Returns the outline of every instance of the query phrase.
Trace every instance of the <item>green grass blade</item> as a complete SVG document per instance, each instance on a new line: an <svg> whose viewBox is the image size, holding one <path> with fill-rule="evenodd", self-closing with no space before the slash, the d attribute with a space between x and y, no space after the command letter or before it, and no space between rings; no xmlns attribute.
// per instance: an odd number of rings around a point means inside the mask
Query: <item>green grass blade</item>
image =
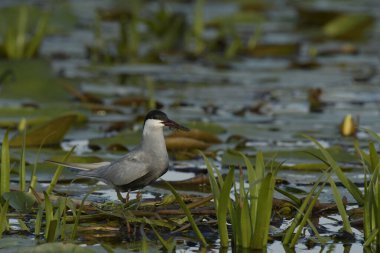
<svg viewBox="0 0 380 253"><path fill-rule="evenodd" d="M44 205L45 211L46 226L45 233L45 238L47 241L49 237L50 240L53 233L54 236L54 232L50 231L50 223L53 219L54 215L53 211L53 207L48 195L44 190L43 195L44 193L44 199L45 207Z"/></svg>
<svg viewBox="0 0 380 253"><path fill-rule="evenodd" d="M23 140L21 154L20 162L19 179L19 183L20 191L25 191L26 187L26 181L25 177L26 163L25 159L26 149L26 129L24 129L23 132Z"/></svg>
<svg viewBox="0 0 380 253"><path fill-rule="evenodd" d="M46 191L48 193L46 194L51 194L54 188L57 183L60 176L64 167L60 165L58 165L56 170L50 184L49 185ZM62 162L66 162L66 161L70 156L71 155L75 148L75 146L73 146L70 151L66 154Z"/></svg>
<svg viewBox="0 0 380 253"><path fill-rule="evenodd" d="M158 239L165 249L166 252L173 252L174 248L173 248L171 243L167 241L163 238L162 237L155 228L154 225L149 222L147 222L151 227L154 233ZM145 220L149 220L148 219L144 217Z"/></svg>
<svg viewBox="0 0 380 253"><path fill-rule="evenodd" d="M205 161L208 173L208 177L210 182L211 189L214 196L214 198L216 210L218 209L218 200L220 192L218 184L216 179L214 175L214 169L205 155L201 152L200 153L203 157L204 161Z"/></svg>
<svg viewBox="0 0 380 253"><path fill-rule="evenodd" d="M242 153L240 153L244 160L245 164L247 168L248 180L249 187L250 207L251 227L252 232L255 227L256 221L255 217L256 217L257 210L258 194L260 186L260 182L257 182L258 178L258 175L253 166L250 160ZM260 158L259 152L256 157L256 167L260 167L257 162ZM259 171L260 169L255 168Z"/></svg>
<svg viewBox="0 0 380 253"><path fill-rule="evenodd" d="M49 136L45 136L40 145L39 148L34 164L32 172L30 179L30 192L31 190L32 189L36 189L37 179L36 173L37 171L37 166L41 152L43 146L46 140Z"/></svg>
<svg viewBox="0 0 380 253"><path fill-rule="evenodd" d="M294 204L299 207L300 205L301 207L302 201L294 195L287 191L285 191L277 187L275 187L275 190L291 200L293 203Z"/></svg>
<svg viewBox="0 0 380 253"><path fill-rule="evenodd" d="M365 131L380 143L380 137L377 133L370 129L365 129Z"/></svg>
<svg viewBox="0 0 380 253"><path fill-rule="evenodd" d="M369 145L369 152L370 164L369 169L370 167L370 171L372 174L378 164L379 162L379 156L376 150L375 146L373 142L370 142Z"/></svg>
<svg viewBox="0 0 380 253"><path fill-rule="evenodd" d="M262 182L260 189L258 201L258 206L260 207L257 211L256 219L257 219L255 228L254 229L254 235L252 245L253 249L262 249L266 246L268 238L270 222L271 214L272 212L273 196L276 174L276 170L267 174Z"/></svg>
<svg viewBox="0 0 380 253"><path fill-rule="evenodd" d="M41 231L42 223L43 210L43 206L41 203L38 208L38 209L35 221L34 227L35 229L34 228L34 233L35 237L38 237L40 235Z"/></svg>
<svg viewBox="0 0 380 253"><path fill-rule="evenodd" d="M290 226L287 230L283 239L283 243L284 245L288 245L294 232L296 228L300 222L302 218L302 215L308 204L309 204L312 197L319 184L322 180L324 176L323 173L317 180L314 184L312 188L309 193L303 201L293 221Z"/></svg>
<svg viewBox="0 0 380 253"><path fill-rule="evenodd" d="M370 246L373 241L375 241L375 240L378 235L379 229L374 229L376 230L373 230L365 241L363 245L363 247L367 247Z"/></svg>
<svg viewBox="0 0 380 253"><path fill-rule="evenodd" d="M194 17L193 26L193 30L195 41L195 52L196 54L200 54L204 49L205 45L202 37L204 29L204 12L203 14L204 8L204 4L205 0L196 0L195 4Z"/></svg>
<svg viewBox="0 0 380 253"><path fill-rule="evenodd" d="M348 179L340 167L337 163L325 148L323 148L321 144L313 138L309 136L304 136L318 146L319 150L320 150L329 166L332 168L339 179L342 183L355 199L358 203L359 205L363 205L364 203L364 197L360 190L352 181Z"/></svg>
<svg viewBox="0 0 380 253"><path fill-rule="evenodd" d="M22 219L17 219L19 225L21 229L22 230L28 232L30 232L30 230L28 226L26 224Z"/></svg>
<svg viewBox="0 0 380 253"><path fill-rule="evenodd" d="M145 253L149 253L147 238L146 239L145 233L142 238L141 251L141 252Z"/></svg>
<svg viewBox="0 0 380 253"><path fill-rule="evenodd" d="M71 236L71 240L75 240L77 232L77 231L79 224L80 217L83 210L84 205L86 200L90 194L94 191L96 190L94 189L93 191L89 191L84 197L81 202L81 204L79 208L76 213L75 217L74 226L72 230ZM73 212L74 214L74 210L72 210Z"/></svg>
<svg viewBox="0 0 380 253"><path fill-rule="evenodd" d="M3 193L11 191L10 190L10 160L9 147L8 136L9 132L8 129L5 133L1 149L1 161L0 182L0 200L1 200Z"/></svg>
<svg viewBox="0 0 380 253"><path fill-rule="evenodd" d="M6 200L2 206L0 202L0 240L2 237L2 235L5 230L7 230L8 224L7 215L9 204L9 200Z"/></svg>
<svg viewBox="0 0 380 253"><path fill-rule="evenodd" d="M165 183L176 198L177 201L187 217L193 229L203 246L207 246L207 243L203 235L199 229L190 211L184 202L181 197L176 191L173 187L172 185L167 182L165 182Z"/></svg>
<svg viewBox="0 0 380 253"><path fill-rule="evenodd" d="M39 19L37 25L36 24L36 29L32 37L29 42L27 47L25 51L25 58L31 58L36 55L38 51L45 36L47 27L48 25L49 19L47 14L43 14Z"/></svg>
<svg viewBox="0 0 380 253"><path fill-rule="evenodd" d="M333 193L338 210L343 222L343 229L347 232L351 234L353 233L350 224L344 205L342 201L342 197L333 179L330 176L329 181L330 185Z"/></svg>
<svg viewBox="0 0 380 253"><path fill-rule="evenodd" d="M46 227L47 232L45 232L46 241L49 242L54 242L56 239L56 234L57 226L58 222L57 219L53 218L54 219L51 219L47 225L47 229Z"/></svg>
<svg viewBox="0 0 380 253"><path fill-rule="evenodd" d="M316 194L312 199L306 210L305 214L304 214L302 219L294 236L293 237L289 246L290 248L294 248L301 234L302 230L310 216L312 212L314 206L317 201L319 196L323 189L326 183L325 181L320 187Z"/></svg>
<svg viewBox="0 0 380 253"><path fill-rule="evenodd" d="M224 181L223 187L222 187L218 202L219 202L219 205L217 209L216 208L217 214L219 233L221 243L220 243L222 247L228 247L229 243L228 240L227 219L227 211L230 204L230 194L232 185L234 181L234 169L232 168L231 167Z"/></svg>
<svg viewBox="0 0 380 253"><path fill-rule="evenodd" d="M250 210L249 205L248 198L245 193L244 195L246 195L241 199L240 203L241 207L240 206L241 212L240 217L240 221L241 239L240 246L244 248L249 248L251 244L252 234L252 227L251 223L252 221L250 215ZM255 219L255 218L256 217L252 218Z"/></svg>
<svg viewBox="0 0 380 253"><path fill-rule="evenodd" d="M310 219L307 219L307 222L310 227L313 231L319 242L320 243L323 245L325 245L326 244L328 240L321 237L318 231Z"/></svg>

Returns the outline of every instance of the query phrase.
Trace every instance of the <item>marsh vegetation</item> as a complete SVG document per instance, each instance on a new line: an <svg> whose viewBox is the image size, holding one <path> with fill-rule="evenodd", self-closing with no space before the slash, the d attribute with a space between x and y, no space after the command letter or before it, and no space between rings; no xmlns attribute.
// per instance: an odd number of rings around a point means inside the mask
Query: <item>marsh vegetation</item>
<svg viewBox="0 0 380 253"><path fill-rule="evenodd" d="M120 2L62 1L37 5L20 5L16 1L0 5L0 115L1 157L0 186L0 252L45 252L51 250L66 252L117 252L123 249L131 251L226 251L256 250L274 252L292 252L306 250L325 252L376 252L380 250L380 212L379 165L380 130L378 102L380 98L379 81L379 5L371 0L360 3L348 0L343 9L340 1L331 1L322 9L320 0L314 2L214 1L195 0L191 1L136 1ZM190 128L190 132L166 132L166 143L172 163L168 173L155 183L138 192L130 192L128 203L120 203L112 187L87 179L77 179L75 169L47 164L45 160L76 162L99 162L116 159L139 143L144 114L152 108L158 108Z"/></svg>

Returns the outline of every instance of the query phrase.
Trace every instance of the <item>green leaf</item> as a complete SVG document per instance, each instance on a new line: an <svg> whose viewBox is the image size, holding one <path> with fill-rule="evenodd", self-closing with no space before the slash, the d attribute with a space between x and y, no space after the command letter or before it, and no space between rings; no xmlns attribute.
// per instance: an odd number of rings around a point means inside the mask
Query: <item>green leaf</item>
<svg viewBox="0 0 380 253"><path fill-rule="evenodd" d="M299 209L298 208L298 212L294 218L293 221L290 226L287 230L284 237L282 242L283 242L284 245L288 245L294 232L296 228L299 224L302 218L303 213L306 208L310 202L311 199L320 182L321 182L324 176L323 173L317 180L314 184L312 188L309 193L303 201Z"/></svg>
<svg viewBox="0 0 380 253"><path fill-rule="evenodd" d="M28 131L25 138L25 146L40 146L42 142L46 145L55 145L60 143L69 129L75 122L77 118L77 114L70 114L61 116L51 120ZM22 146L24 141L24 137L22 133L14 136L10 141L10 146L14 147L18 147Z"/></svg>
<svg viewBox="0 0 380 253"><path fill-rule="evenodd" d="M219 205L217 209L217 218L218 222L219 234L221 242L220 243L222 247L228 247L229 242L228 241L227 219L227 209L230 203L230 195L231 189L234 179L234 169L232 168L231 167L224 181L223 188L222 186L220 197L219 195L218 201Z"/></svg>
<svg viewBox="0 0 380 253"><path fill-rule="evenodd" d="M258 200L258 207L261 207L257 210L256 219L256 225L254 229L254 236L252 244L252 248L257 249L263 249L267 244L270 223L271 213L273 201L273 194L274 190L276 173L269 172L265 177L261 184Z"/></svg>
<svg viewBox="0 0 380 253"><path fill-rule="evenodd" d="M165 182L169 189L173 194L176 198L181 208L184 212L188 218L189 221L192 227L198 238L201 242L203 246L207 246L207 243L203 235L199 229L190 211L184 202L181 197L176 191L170 183Z"/></svg>
<svg viewBox="0 0 380 253"><path fill-rule="evenodd" d="M329 22L323 27L323 31L325 35L331 38L348 39L357 39L363 36L365 30L369 28L374 22L374 18L368 14L350 13L352 14L344 14L337 17Z"/></svg>
<svg viewBox="0 0 380 253"><path fill-rule="evenodd" d="M373 241L375 240L377 235L378 235L379 229L378 230L377 228L373 230L368 237L367 239L366 237L365 244L364 242L363 246L366 247L370 246Z"/></svg>
<svg viewBox="0 0 380 253"><path fill-rule="evenodd" d="M23 142L21 152L20 164L19 175L19 183L20 191L25 191L26 185L25 187L26 179L25 172L26 168L25 153L26 149L25 144L26 133L26 129L24 129L23 134Z"/></svg>
<svg viewBox="0 0 380 253"><path fill-rule="evenodd" d="M22 249L17 251L14 252L16 253L58 253L56 252L65 253L96 253L96 251L92 250L87 247L83 247L70 243L54 242L52 243L47 243L39 245L34 247L30 247L26 249Z"/></svg>
<svg viewBox="0 0 380 253"><path fill-rule="evenodd" d="M54 175L46 191L48 193L46 194L51 194L54 188L57 183L60 176L64 167L65 166L58 165ZM70 156L74 150L75 148L75 146L74 145L68 153L67 153L62 162L66 162L66 161Z"/></svg>
<svg viewBox="0 0 380 253"><path fill-rule="evenodd" d="M45 191L43 192L44 196L44 201L45 207L44 205L45 211L46 224L45 235L44 233L45 239L51 238L55 233L55 228L54 231L50 229L50 223L53 219L54 215L53 211L53 207L48 194Z"/></svg>
<svg viewBox="0 0 380 253"><path fill-rule="evenodd" d="M5 192L9 192L10 190L10 157L9 150L8 135L8 131L6 131L6 132L3 139L1 150L1 160L0 181L0 198Z"/></svg>
<svg viewBox="0 0 380 253"><path fill-rule="evenodd" d="M26 213L30 212L30 211L36 200L35 199L33 195L29 193L18 191L13 191L11 192L7 192L3 194L3 198L8 201L10 206L20 212Z"/></svg>
<svg viewBox="0 0 380 253"><path fill-rule="evenodd" d="M0 202L0 237L1 239L3 233L7 228L8 230L8 225L7 214L9 205L8 201L5 201L5 202L2 206Z"/></svg>
<svg viewBox="0 0 380 253"><path fill-rule="evenodd" d="M345 209L344 204L343 204L341 195L333 179L330 176L329 181L330 185L333 192L333 193L338 210L343 222L343 229L347 232L351 234L352 234L352 229L350 225L350 223L348 219L348 216Z"/></svg>
<svg viewBox="0 0 380 253"><path fill-rule="evenodd" d="M326 160L325 162L332 168L339 179L342 183L355 199L358 203L359 205L363 205L364 201L364 198L362 193L356 185L350 180L349 180L340 167L334 159L329 153L326 149L324 149L320 143L313 138L309 136L304 136L308 139L317 145L322 154Z"/></svg>
<svg viewBox="0 0 380 253"><path fill-rule="evenodd" d="M327 182L324 182L310 202L306 210L295 234L289 246L290 248L294 248L296 243L298 240L305 225L309 219L310 216L312 212L314 206L317 201L319 196L323 189L326 183Z"/></svg>
<svg viewBox="0 0 380 253"><path fill-rule="evenodd" d="M162 236L158 233L153 224L147 222L151 227L154 233L159 240L160 242L164 247L167 253L168 252L173 252L175 248L175 244L173 248L173 241L171 237L167 242L166 240L162 238ZM148 219L144 217L146 221L147 220L148 221Z"/></svg>

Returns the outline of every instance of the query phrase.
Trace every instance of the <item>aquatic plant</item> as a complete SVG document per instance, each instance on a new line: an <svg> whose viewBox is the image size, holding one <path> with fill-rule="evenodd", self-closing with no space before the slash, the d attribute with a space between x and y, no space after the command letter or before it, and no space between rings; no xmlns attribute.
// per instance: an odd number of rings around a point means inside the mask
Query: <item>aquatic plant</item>
<svg viewBox="0 0 380 253"><path fill-rule="evenodd" d="M227 227L227 217L232 227L232 244L237 247L256 249L263 249L267 244L269 234L269 230L275 182L278 167L271 167L269 172L265 173L265 168L264 159L261 152L257 152L255 168L244 154L240 154L244 159L247 168L248 180L248 191L244 187L244 177L241 170L239 181L239 190L237 186L238 184L234 179L234 168L230 168L228 174L224 180L218 169L210 163L210 161L204 156L208 171L211 186L214 197L215 207L217 213L218 225L222 247L228 247L229 243L229 239ZM230 193L232 185L233 189L234 201L230 197ZM213 175L216 174L217 178Z"/></svg>
<svg viewBox="0 0 380 253"><path fill-rule="evenodd" d="M362 162L365 176L364 177L364 196L363 215L364 237L365 241L364 246L367 247L372 247L374 251L378 252L380 249L380 167L379 156L377 151L373 142L370 142L368 146L369 153L367 154L364 150L360 149L359 145L356 141L355 146L356 150ZM380 143L380 136L372 130L367 129L367 131L376 141Z"/></svg>
<svg viewBox="0 0 380 253"><path fill-rule="evenodd" d="M1 203L1 198L4 193L10 191L10 162L9 145L8 136L9 132L7 130L4 136L1 148L1 161L0 182L0 201Z"/></svg>
<svg viewBox="0 0 380 253"><path fill-rule="evenodd" d="M36 56L44 38L46 34L47 27L49 19L47 14L40 15L36 25L33 32L29 27L31 22L30 13L30 8L25 5L19 6L18 15L11 20L7 20L7 25L3 28L2 35L2 40L0 43L0 55L4 55L7 59L12 59L31 58Z"/></svg>
<svg viewBox="0 0 380 253"><path fill-rule="evenodd" d="M195 221L193 216L192 216L191 212L184 202L181 197L172 186L168 183L166 183L169 189L175 197L181 208L183 210L187 217L193 229L202 245L205 246L207 245L206 239L204 237L202 233L198 227Z"/></svg>
<svg viewBox="0 0 380 253"><path fill-rule="evenodd" d="M293 220L291 224L287 229L282 241L284 245L290 246L288 247L293 248L299 239L302 231L307 222L319 239L320 242L323 243L323 240L321 240L318 232L312 223L309 218L321 192L326 184L326 180L320 185L324 177L330 178L330 175L322 174L314 184L312 188L308 194L302 202L302 203L297 209L297 213ZM285 195L289 198L290 193L287 192ZM295 202L295 206L298 206L299 200ZM297 199L294 195L289 199Z"/></svg>

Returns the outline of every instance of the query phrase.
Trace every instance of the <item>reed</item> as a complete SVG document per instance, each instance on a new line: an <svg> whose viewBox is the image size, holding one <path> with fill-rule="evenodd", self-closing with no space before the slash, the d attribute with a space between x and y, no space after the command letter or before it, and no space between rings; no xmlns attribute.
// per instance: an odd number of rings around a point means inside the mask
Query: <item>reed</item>
<svg viewBox="0 0 380 253"><path fill-rule="evenodd" d="M10 162L9 145L8 136L9 132L7 130L4 136L1 149L1 161L0 182L0 201L1 203L3 193L11 191L10 190Z"/></svg>
<svg viewBox="0 0 380 253"><path fill-rule="evenodd" d="M5 31L3 35L3 43L0 47L1 52L9 59L31 58L37 55L39 49L45 36L49 20L47 14L40 15L38 22L35 25L34 31L30 31L28 28L29 23L32 22L30 16L30 11L28 6L24 5L19 7L19 11L18 16L14 19L9 21Z"/></svg>
<svg viewBox="0 0 380 253"><path fill-rule="evenodd" d="M268 239L269 230L272 206L272 201L276 176L278 168L272 168L269 172L265 173L265 168L264 159L262 153L257 152L255 168L245 155L241 154L247 167L248 181L249 186L247 190L243 187L245 179L241 171L239 181L239 189L237 181L235 183L234 168L230 169L225 179L223 179L221 174L217 168L211 164L209 160L202 154L205 160L208 171L211 187L214 196L215 208L217 213L219 234L222 247L228 247L229 243L229 238L227 226L228 220L231 224L232 228L232 242L234 246L243 248L256 249L262 249L266 247ZM233 187L234 200L230 199L231 189ZM213 175L216 174L217 178Z"/></svg>
<svg viewBox="0 0 380 253"><path fill-rule="evenodd" d="M377 151L373 142L370 142L368 146L368 155L364 150L360 149L358 143L355 143L355 148L362 162L365 177L364 178L364 195L363 216L364 238L365 241L364 246L375 252L380 251L380 165L378 151ZM380 143L380 136L372 130L367 129L366 131L378 142Z"/></svg>

